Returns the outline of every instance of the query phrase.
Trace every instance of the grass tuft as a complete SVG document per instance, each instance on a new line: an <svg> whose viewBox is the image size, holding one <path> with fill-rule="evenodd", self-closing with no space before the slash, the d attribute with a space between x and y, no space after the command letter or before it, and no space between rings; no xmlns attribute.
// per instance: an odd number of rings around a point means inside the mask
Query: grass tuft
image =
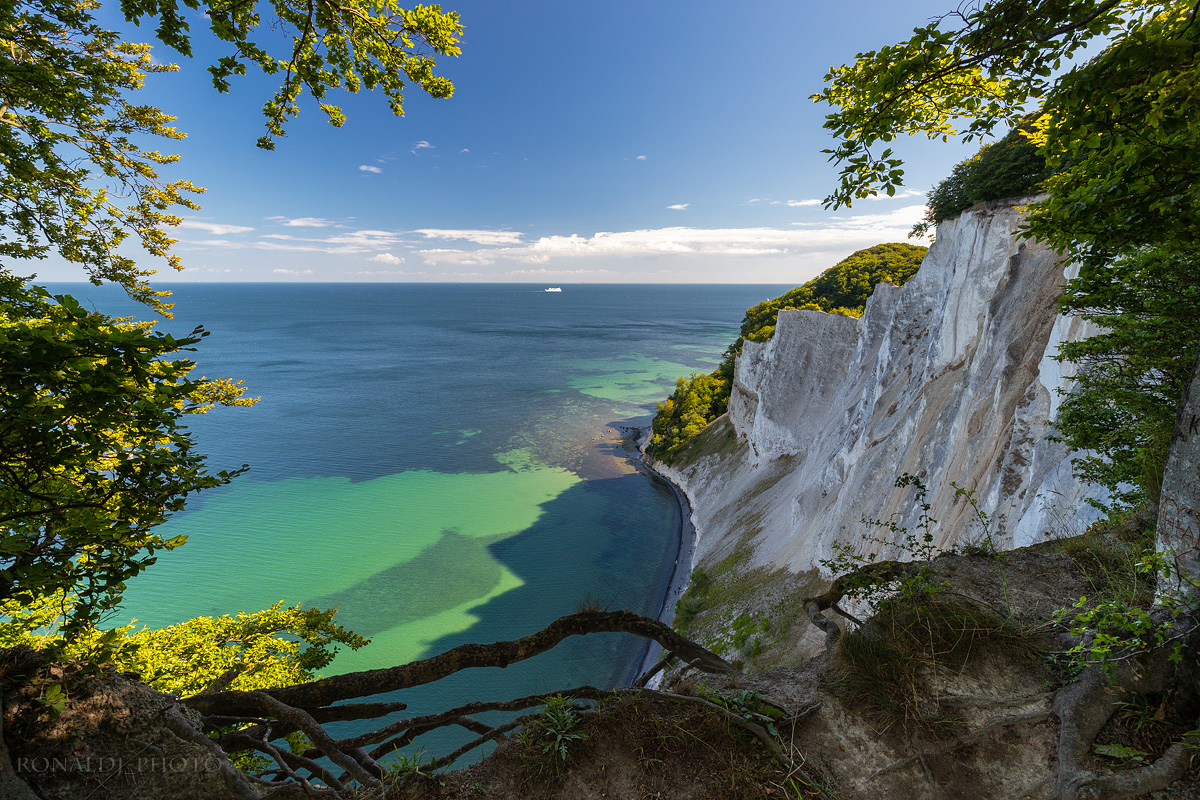
<svg viewBox="0 0 1200 800"><path fill-rule="evenodd" d="M958 723L956 718L940 708L937 696L929 690L925 677L930 670L962 671L981 652L1033 653L1037 648L1033 635L1010 618L980 604L957 596L936 593L912 602L886 602L865 626L842 637L837 654L834 685L849 706L865 708L878 722L881 729L923 730L937 735Z"/></svg>

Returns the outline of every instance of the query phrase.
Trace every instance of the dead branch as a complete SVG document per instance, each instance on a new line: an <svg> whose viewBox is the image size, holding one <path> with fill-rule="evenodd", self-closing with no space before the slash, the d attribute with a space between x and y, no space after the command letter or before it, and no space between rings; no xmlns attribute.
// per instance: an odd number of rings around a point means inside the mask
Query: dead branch
<svg viewBox="0 0 1200 800"><path fill-rule="evenodd" d="M826 634L826 648L831 649L836 645L841 633L841 628L835 621L825 616L823 612L833 610L858 623L837 606L844 597L847 590L857 583L866 583L876 585L885 585L903 576L913 574L922 565L918 562L905 562L888 560L869 564L835 579L829 589L824 594L803 599L803 606L811 622Z"/></svg>
<svg viewBox="0 0 1200 800"><path fill-rule="evenodd" d="M382 742L379 748L372 752L372 757L377 757L397 747L405 746L418 736L441 727L458 724L460 719L467 718L471 715L493 711L520 711L544 703L548 698L559 695L584 700L598 700L611 693L587 685L553 692L537 694L506 701L473 702L439 713L399 720L380 729L336 742L337 746L345 748L366 746ZM479 734L487 731L474 730Z"/></svg>
<svg viewBox="0 0 1200 800"><path fill-rule="evenodd" d="M633 688L645 688L651 680L658 674L676 657L674 653L667 653L647 671L640 676L632 685Z"/></svg>
<svg viewBox="0 0 1200 800"><path fill-rule="evenodd" d="M260 800L264 796L254 789L249 779L228 760L216 742L205 736L192 725L176 707L168 706L163 711L164 722L171 731L181 739L195 745L211 753L219 767L222 780L233 796L243 800Z"/></svg>
<svg viewBox="0 0 1200 800"><path fill-rule="evenodd" d="M291 707L266 693L257 691L239 693L246 696L249 702L257 703L259 712L276 718L295 729L302 730L324 755L362 785L367 786L377 785L383 774L382 768L372 760L364 765L336 745L331 737L318 722L302 709Z"/></svg>

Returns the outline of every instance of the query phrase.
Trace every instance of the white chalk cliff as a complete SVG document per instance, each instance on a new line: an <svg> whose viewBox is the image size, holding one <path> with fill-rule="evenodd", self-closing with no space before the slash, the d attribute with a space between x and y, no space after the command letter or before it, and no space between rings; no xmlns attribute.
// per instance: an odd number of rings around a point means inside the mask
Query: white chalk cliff
<svg viewBox="0 0 1200 800"><path fill-rule="evenodd" d="M917 474L928 487L938 546L949 547L984 535L970 507L950 483L970 490L989 519L987 529L997 547L1009 548L1082 531L1098 514L1084 502L1097 490L1073 479L1068 449L1046 438L1066 375L1053 358L1060 342L1083 336L1083 323L1057 315L1056 301L1064 281L1064 264L1053 251L1016 235L1021 211L1010 202L997 202L939 224L936 240L918 272L904 287L879 284L860 319L795 309L780 313L774 337L765 343L748 342L737 362L729 413L702 434L674 467L661 468L690 495L698 535L697 561L713 561L747 545L753 552L752 565L806 572L831 555L831 543L882 535L861 520L896 517L902 526L917 526L912 490L893 487L900 473ZM866 545L888 558L900 555L892 546Z"/></svg>

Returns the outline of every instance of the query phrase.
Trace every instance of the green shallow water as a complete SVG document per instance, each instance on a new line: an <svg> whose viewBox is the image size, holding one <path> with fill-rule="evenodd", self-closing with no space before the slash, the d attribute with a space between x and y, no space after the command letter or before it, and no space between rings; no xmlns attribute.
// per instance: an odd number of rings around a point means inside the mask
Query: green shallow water
<svg viewBox="0 0 1200 800"><path fill-rule="evenodd" d="M345 478L297 478L274 482L233 484L216 499L171 522L171 533L188 537L187 545L160 557L157 565L129 586L125 607L138 610L137 622L154 628L195 616L258 610L282 599L315 607L339 607L339 623L375 640L368 649L338 658L337 672L420 658L435 638L468 629L476 620L468 611L522 582L494 556L489 546L535 525L545 505L581 480L569 471L535 464L525 452L502 453L495 472L446 474L427 471L411 471L355 483ZM209 587L203 592L179 592L184 584Z"/></svg>

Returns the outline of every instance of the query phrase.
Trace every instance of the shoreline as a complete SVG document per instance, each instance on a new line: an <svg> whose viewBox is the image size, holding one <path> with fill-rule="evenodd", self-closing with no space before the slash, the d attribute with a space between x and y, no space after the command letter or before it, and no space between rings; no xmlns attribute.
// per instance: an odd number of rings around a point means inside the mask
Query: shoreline
<svg viewBox="0 0 1200 800"><path fill-rule="evenodd" d="M676 545L675 562L674 567L661 591L661 599L656 619L668 625L673 621L675 606L689 581L696 542L696 532L692 520L692 510L690 500L683 490L649 463L640 445L649 435L649 428L628 428L629 433L636 433L637 437L630 448L629 461L641 472L669 487L677 502L680 513L680 522ZM661 658L662 648L657 642L646 639L640 654L623 685L631 685Z"/></svg>

